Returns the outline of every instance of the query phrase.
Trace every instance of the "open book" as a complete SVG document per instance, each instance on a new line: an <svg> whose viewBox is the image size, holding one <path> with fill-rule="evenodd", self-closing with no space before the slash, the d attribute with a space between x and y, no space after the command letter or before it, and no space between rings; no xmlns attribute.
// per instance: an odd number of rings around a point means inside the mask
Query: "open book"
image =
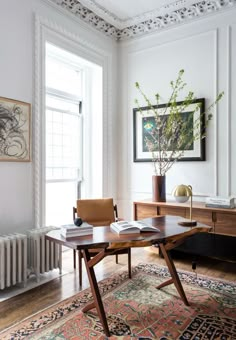
<svg viewBox="0 0 236 340"><path fill-rule="evenodd" d="M117 222L114 222L110 224L111 229L120 234L138 233L143 232L160 232L160 230L158 228L154 227L151 225L142 221L129 221L131 222L125 221L121 221Z"/></svg>

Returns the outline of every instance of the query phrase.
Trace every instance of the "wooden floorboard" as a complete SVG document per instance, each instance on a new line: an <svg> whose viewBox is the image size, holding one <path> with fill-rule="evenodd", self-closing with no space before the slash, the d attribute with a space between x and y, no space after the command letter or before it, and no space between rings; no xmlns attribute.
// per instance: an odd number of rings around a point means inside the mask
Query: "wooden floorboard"
<svg viewBox="0 0 236 340"><path fill-rule="evenodd" d="M85 269L83 267L83 285L81 289L78 284L78 274L76 270L73 270L73 257L71 249L63 252L63 270L69 273L40 286L0 303L0 331L39 311L44 309L73 295L89 286ZM214 259L202 258L197 259L197 273L225 280L236 281L236 267L235 263L224 262ZM121 255L119 258L119 264L115 264L115 256L106 258L96 266L95 270L98 281L110 276L115 272L127 269L127 255ZM164 260L158 254L158 249L152 248L132 248L132 266L137 265L139 263L153 263L165 265ZM191 271L193 256L181 253L175 255L174 260L177 270L180 269Z"/></svg>

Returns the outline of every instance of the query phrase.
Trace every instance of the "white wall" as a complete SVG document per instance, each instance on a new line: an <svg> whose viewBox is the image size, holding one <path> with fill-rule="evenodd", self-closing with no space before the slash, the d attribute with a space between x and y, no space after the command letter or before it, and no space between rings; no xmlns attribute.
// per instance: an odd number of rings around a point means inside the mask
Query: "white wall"
<svg viewBox="0 0 236 340"><path fill-rule="evenodd" d="M169 194L175 185L181 183L191 184L195 193L201 198L207 195L236 195L236 179L234 175L236 168L235 148L236 142L236 104L233 99L236 95L236 9L232 8L224 13L211 15L193 22L118 44L118 56L116 43L71 16L66 16L43 0L13 0L9 1L1 1L0 8L0 96L16 99L34 104L35 66L35 15L51 22L61 31L70 32L105 54L109 55L107 68L108 72L103 75L107 85L107 89L104 95L104 108L108 113L104 129L104 171L106 179L105 195L112 195L117 199L119 206L119 215L131 219L133 200L151 197L151 184L152 168L151 163L133 163L133 154L132 125L134 98L138 96L133 83L138 80L150 97L158 91L162 94L164 103L169 93L169 81L175 78L179 69L184 67L187 84L194 90L197 97L205 97L208 104L214 99L218 91L224 90L226 94L217 109L208 133L206 152L207 161L203 162L186 162L176 164L167 175L167 190ZM0 162L0 233L25 230L33 226L35 213L33 176L35 163L34 159L30 163L12 162ZM32 116L34 121L34 105L32 105ZM33 132L32 141L34 147L35 136ZM118 57L119 62L118 69L116 62ZM117 68L119 77L117 80Z"/></svg>
<svg viewBox="0 0 236 340"><path fill-rule="evenodd" d="M12 0L10 1L1 1L0 10L0 96L28 102L32 104L32 118L34 122L34 112L35 64L35 55L39 52L35 50L35 16L39 17L53 24L61 33L68 32L82 40L87 42L91 49L103 51L100 53L110 57L107 58L109 65L105 65L109 71L109 75L105 74L106 83L109 90L104 95L103 100L105 109L110 112L105 123L106 128L104 132L104 170L109 180L104 190L106 194L113 195L115 188L115 182L112 177L115 170L115 162L110 161L113 154L114 143L111 139L114 113L113 107L116 107L115 91L116 68L116 44L111 39L104 36L100 33L89 27L84 23L75 19L71 16L66 16L59 11L53 6L42 0ZM12 232L25 230L34 226L34 216L35 214L33 174L36 169L34 155L31 162L27 163L15 162L0 162L0 233ZM32 141L33 147L35 141L34 130L32 130ZM83 57L86 57L86 49L83 49Z"/></svg>
<svg viewBox="0 0 236 340"><path fill-rule="evenodd" d="M236 95L236 8L202 18L189 23L161 31L120 44L119 66L121 71L119 82L119 92L120 104L118 110L119 126L123 133L118 146L119 164L118 191L119 203L122 208L122 215L130 219L132 215L132 201L151 197L151 177L153 172L152 163L133 163L133 114L132 110L135 106L133 99L137 98L146 106L135 88L134 83L138 81L147 95L155 102L154 94L158 92L162 95L161 100L165 104L170 94L170 81L175 80L180 69L185 69L184 78L188 85L186 89L194 91L197 98L205 97L207 106L216 98L216 94L223 90L226 94L214 112L214 118L209 127L206 142L206 161L200 162L177 162L167 174L167 190L168 198L171 199L171 192L175 185L183 183L192 185L195 199L202 200L208 195L236 196L236 180L234 175L236 171L235 149L236 141L236 104L233 99Z"/></svg>

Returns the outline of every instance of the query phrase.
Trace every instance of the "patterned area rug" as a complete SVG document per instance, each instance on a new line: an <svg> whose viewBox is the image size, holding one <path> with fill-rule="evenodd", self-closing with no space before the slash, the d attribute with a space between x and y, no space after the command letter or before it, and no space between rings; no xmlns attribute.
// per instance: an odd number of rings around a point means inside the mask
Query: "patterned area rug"
<svg viewBox="0 0 236 340"><path fill-rule="evenodd" d="M109 339L125 340L132 339L147 340L154 339L165 340L169 339L190 340L236 339L236 284L232 282L221 281L182 271L178 272L188 299L191 306L185 306L178 294L173 284L158 290L154 287L169 278L169 273L166 267L158 266L154 264L140 264L133 268L133 275L131 281L127 276L127 272L122 272L100 282L99 287L102 294L110 331L112 335ZM55 340L69 339L71 340L108 339L104 334L95 309L83 314L80 309L93 298L89 288L72 297L23 321L4 332L0 333L0 340L10 339Z"/></svg>

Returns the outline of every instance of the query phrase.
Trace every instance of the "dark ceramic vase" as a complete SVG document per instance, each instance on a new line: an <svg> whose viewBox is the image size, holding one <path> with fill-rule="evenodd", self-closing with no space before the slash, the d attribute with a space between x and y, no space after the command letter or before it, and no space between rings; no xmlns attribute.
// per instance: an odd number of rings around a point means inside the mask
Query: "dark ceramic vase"
<svg viewBox="0 0 236 340"><path fill-rule="evenodd" d="M155 202L166 202L166 178L165 176L161 176L153 175L152 178L152 201Z"/></svg>

